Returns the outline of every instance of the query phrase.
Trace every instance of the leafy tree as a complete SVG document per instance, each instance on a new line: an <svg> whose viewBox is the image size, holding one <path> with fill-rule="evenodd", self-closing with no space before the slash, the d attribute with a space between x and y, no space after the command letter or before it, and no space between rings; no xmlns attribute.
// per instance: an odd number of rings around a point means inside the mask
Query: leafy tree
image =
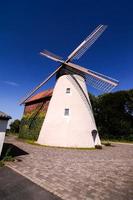
<svg viewBox="0 0 133 200"><path fill-rule="evenodd" d="M21 121L17 119L15 120L12 122L11 121L10 128L10 132L13 133L19 133L20 122Z"/></svg>
<svg viewBox="0 0 133 200"><path fill-rule="evenodd" d="M133 140L133 90L128 90L130 91L120 91L118 92L101 95L97 97L90 98L92 103L94 113L98 129L100 134L102 138L114 139L118 139Z"/></svg>

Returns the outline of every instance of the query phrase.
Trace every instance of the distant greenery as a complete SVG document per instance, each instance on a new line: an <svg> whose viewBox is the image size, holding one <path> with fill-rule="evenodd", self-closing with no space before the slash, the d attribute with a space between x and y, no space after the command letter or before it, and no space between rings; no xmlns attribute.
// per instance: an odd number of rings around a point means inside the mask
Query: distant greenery
<svg viewBox="0 0 133 200"><path fill-rule="evenodd" d="M99 133L102 139L109 140L114 140L133 141L133 90L129 90L127 91L120 91L118 92L101 95L97 97L90 95L90 97L94 113L95 118Z"/></svg>
<svg viewBox="0 0 133 200"><path fill-rule="evenodd" d="M11 122L10 126L10 130L8 130L8 134L9 132L12 133L19 133L20 122L21 121L17 119L15 120L12 122Z"/></svg>
<svg viewBox="0 0 133 200"><path fill-rule="evenodd" d="M39 112L36 116L36 111L33 112L29 114L24 115L22 119L20 124L19 137L20 138L32 140L37 140L42 124L45 116L45 113L43 112Z"/></svg>

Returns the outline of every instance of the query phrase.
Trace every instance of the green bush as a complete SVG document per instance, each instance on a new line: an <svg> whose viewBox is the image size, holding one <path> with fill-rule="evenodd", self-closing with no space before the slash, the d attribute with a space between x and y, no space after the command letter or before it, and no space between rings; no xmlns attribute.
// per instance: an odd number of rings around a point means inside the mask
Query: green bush
<svg viewBox="0 0 133 200"><path fill-rule="evenodd" d="M36 116L36 111L33 112L29 114L24 115L21 121L20 125L19 138L34 140L37 140L41 127L45 117L45 113L43 112L39 112Z"/></svg>
<svg viewBox="0 0 133 200"><path fill-rule="evenodd" d="M100 145L95 145L95 148L98 149L102 149L102 146Z"/></svg>

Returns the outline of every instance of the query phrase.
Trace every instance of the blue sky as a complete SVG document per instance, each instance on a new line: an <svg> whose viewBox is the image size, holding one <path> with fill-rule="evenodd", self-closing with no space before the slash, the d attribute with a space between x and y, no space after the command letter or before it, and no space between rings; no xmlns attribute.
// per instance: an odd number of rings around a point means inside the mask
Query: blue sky
<svg viewBox="0 0 133 200"><path fill-rule="evenodd" d="M39 55L40 50L47 49L65 58L66 58L77 45L99 24L108 24L108 29L103 34L78 62L78 64L117 79L121 82L115 90L124 90L133 88L133 23L133 3L129 0L124 1L120 0L115 1L95 0L91 1L87 0L59 0L53 1L35 0L25 0L21 1L15 0L2 1L0 7L0 110L10 114L14 119L21 118L23 111L23 106L19 106L20 99L25 96L26 93L39 83L57 68L58 64ZM46 89L54 86L54 79L41 89ZM90 88L90 91L97 95L97 92Z"/></svg>

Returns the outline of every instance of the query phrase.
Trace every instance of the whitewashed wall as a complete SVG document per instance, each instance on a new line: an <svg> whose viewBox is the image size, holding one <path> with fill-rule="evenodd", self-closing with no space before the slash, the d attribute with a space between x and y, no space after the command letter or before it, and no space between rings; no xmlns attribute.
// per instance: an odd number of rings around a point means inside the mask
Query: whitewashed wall
<svg viewBox="0 0 133 200"><path fill-rule="evenodd" d="M74 76L84 91L85 96L77 84L70 75L62 75L57 81L48 109L44 122L41 129L39 137L37 142L40 144L52 146L71 147L93 147L97 144L101 144L98 133L95 142L94 141L92 135L92 130L97 130L88 94L85 82L82 77L78 75L74 75ZM70 111L70 116L64 116L64 109L69 107ZM71 91L70 94L66 94L66 88L70 88Z"/></svg>
<svg viewBox="0 0 133 200"><path fill-rule="evenodd" d="M0 120L0 156L1 154L3 145L5 137L5 134L7 126L8 120Z"/></svg>

